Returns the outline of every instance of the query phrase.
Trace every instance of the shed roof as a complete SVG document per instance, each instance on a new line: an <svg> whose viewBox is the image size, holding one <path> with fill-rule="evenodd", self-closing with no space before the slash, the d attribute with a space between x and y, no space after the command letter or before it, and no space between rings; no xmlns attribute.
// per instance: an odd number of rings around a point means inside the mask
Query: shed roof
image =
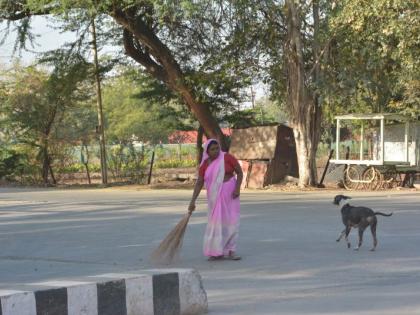
<svg viewBox="0 0 420 315"><path fill-rule="evenodd" d="M371 114L351 114L341 115L335 116L335 119L343 119L343 120L347 119L347 120L351 119L360 120L379 119L398 120L402 121L406 121L410 119L411 118L402 115L389 113L373 113Z"/></svg>

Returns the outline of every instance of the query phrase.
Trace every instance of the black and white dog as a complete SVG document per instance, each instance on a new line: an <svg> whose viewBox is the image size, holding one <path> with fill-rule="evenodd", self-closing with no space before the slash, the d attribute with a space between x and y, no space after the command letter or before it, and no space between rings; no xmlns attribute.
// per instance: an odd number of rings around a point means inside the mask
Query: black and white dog
<svg viewBox="0 0 420 315"><path fill-rule="evenodd" d="M346 203L342 206L341 211L343 224L345 225L345 229L340 233L339 238L335 241L339 242L344 235L347 243L348 248L352 247L348 239L348 236L352 227L358 228L359 236L359 241L358 246L353 249L358 250L362 244L364 230L369 226L370 226L371 231L373 239L373 247L371 251L375 250L378 242L376 235L377 219L376 215L387 216L391 216L393 213L387 214L379 212L374 212L372 209L365 207L352 206L348 203ZM339 206L341 202L352 198L347 196L341 195L336 195L334 199L333 204Z"/></svg>

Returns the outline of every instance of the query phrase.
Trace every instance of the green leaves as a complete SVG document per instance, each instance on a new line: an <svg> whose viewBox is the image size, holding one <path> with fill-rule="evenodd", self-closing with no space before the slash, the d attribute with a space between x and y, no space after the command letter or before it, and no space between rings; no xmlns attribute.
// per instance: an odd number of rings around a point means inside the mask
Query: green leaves
<svg viewBox="0 0 420 315"><path fill-rule="evenodd" d="M145 142L158 143L161 141L165 142L169 134L174 130L182 126L186 118L180 109L180 105L176 103L176 99L164 86L148 76L137 72L132 68L122 68L119 73L115 76L106 80L103 89L103 99L106 119L107 133L109 140L115 143L128 143L134 140Z"/></svg>
<svg viewBox="0 0 420 315"><path fill-rule="evenodd" d="M23 168L25 160L25 154L19 153L12 149L10 149L6 146L0 146L0 178L6 177L20 172Z"/></svg>
<svg viewBox="0 0 420 315"><path fill-rule="evenodd" d="M397 112L415 117L420 114L418 90L418 84L420 73L420 62L418 56L420 45L420 20L419 15L420 5L419 1L384 1L380 0L368 1L342 1L330 21L331 32L335 34L335 44L331 49L333 60L328 71L330 87L329 93L334 93L335 97L330 99L335 106L346 106L348 111L375 112Z"/></svg>
<svg viewBox="0 0 420 315"><path fill-rule="evenodd" d="M8 132L12 133L12 137L20 141L29 142L39 145L43 142L57 134L58 124L62 119L66 111L70 108L75 106L80 99L84 99L82 91L83 87L81 82L86 78L86 70L85 65L67 58L67 63L57 64L50 73L34 66L28 67L24 67L17 65L10 71L3 74L5 78L5 83L2 88L3 112L8 122Z"/></svg>

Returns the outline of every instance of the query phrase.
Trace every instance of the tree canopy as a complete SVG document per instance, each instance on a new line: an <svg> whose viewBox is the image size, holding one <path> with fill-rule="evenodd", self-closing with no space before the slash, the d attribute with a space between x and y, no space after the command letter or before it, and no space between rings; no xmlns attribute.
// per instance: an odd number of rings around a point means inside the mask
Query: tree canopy
<svg viewBox="0 0 420 315"><path fill-rule="evenodd" d="M351 0L337 1L272 0L264 1L247 0L233 1L126 0L82 1L25 0L21 1L0 0L0 19L19 29L18 42L22 45L33 39L30 30L30 18L35 15L52 15L61 22L60 29L78 30L79 40L68 47L68 51L79 52L86 48L85 33L92 20L101 21L103 29L101 40L121 48L131 61L160 84L176 99L180 100L201 125L207 135L224 140L219 124L221 117L232 117L238 102L242 101L244 88L257 81L263 81L271 86L271 98L286 111L289 122L293 128L298 151L301 185L316 184L315 156L322 126L330 122L333 114L347 112L396 112L419 117L419 62L418 58L420 31L419 15L420 3L416 1ZM128 113L133 106L146 106L144 102L120 102L122 112ZM137 126L133 117L123 118L111 108L112 115L132 127ZM142 116L149 120L159 119L166 124L164 116L154 116L145 109ZM165 110L174 110L167 103L149 102L147 106L159 106ZM118 103L110 91L109 99L114 98L113 103ZM124 60L115 58L110 63Z"/></svg>
<svg viewBox="0 0 420 315"><path fill-rule="evenodd" d="M376 1L341 1L333 11L329 23L331 40L327 75L323 88L327 106L330 108L330 112L394 112L409 115L415 118L420 114L420 85L420 62L418 56L420 49L420 3L416 1Z"/></svg>

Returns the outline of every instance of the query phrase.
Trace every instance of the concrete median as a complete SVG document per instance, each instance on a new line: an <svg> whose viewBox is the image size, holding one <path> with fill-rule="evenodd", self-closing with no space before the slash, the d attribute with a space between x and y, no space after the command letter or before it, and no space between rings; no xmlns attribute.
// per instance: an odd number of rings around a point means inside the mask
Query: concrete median
<svg viewBox="0 0 420 315"><path fill-rule="evenodd" d="M194 269L153 269L130 274L116 273L104 274L96 276L79 278L70 280L61 280L33 283L9 290L0 290L0 315L144 315L191 315L207 313L207 296L202 284L200 275Z"/></svg>

